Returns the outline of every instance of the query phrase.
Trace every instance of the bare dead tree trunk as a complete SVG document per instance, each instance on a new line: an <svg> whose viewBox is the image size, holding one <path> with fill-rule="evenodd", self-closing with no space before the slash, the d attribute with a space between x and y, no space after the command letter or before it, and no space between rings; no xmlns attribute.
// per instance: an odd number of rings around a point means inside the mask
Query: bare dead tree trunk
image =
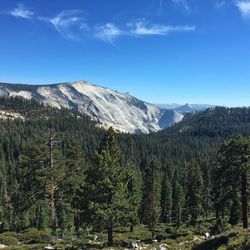
<svg viewBox="0 0 250 250"><path fill-rule="evenodd" d="M55 195L56 187L54 186L51 187L50 195L50 199L51 213L51 226L53 235L56 235L57 221L57 215L56 206Z"/></svg>
<svg viewBox="0 0 250 250"><path fill-rule="evenodd" d="M51 182L51 186L49 192L50 200L51 218L51 226L52 232L55 236L56 235L57 221L56 201L56 193L57 187L54 182L53 178L52 176ZM47 144L49 147L49 161L50 169L53 170L54 166L54 162L53 147L56 142L54 139L55 137L51 132L50 136L49 141Z"/></svg>

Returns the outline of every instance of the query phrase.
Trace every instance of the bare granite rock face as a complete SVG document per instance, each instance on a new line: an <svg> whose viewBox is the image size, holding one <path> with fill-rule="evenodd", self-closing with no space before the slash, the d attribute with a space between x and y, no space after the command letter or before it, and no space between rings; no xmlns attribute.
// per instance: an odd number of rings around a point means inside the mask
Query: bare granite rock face
<svg viewBox="0 0 250 250"><path fill-rule="evenodd" d="M162 109L153 104L142 101L127 93L122 93L98 86L90 84L85 81L77 81L75 82L47 85L34 85L16 84L0 83L0 96L6 96L11 97L20 96L27 99L33 99L45 105L55 107L60 109L63 108L75 110L87 115L87 116L103 125L103 127L108 127L112 126L117 131L128 133L146 133L155 132L170 126L182 120L183 115L173 110L168 110Z"/></svg>

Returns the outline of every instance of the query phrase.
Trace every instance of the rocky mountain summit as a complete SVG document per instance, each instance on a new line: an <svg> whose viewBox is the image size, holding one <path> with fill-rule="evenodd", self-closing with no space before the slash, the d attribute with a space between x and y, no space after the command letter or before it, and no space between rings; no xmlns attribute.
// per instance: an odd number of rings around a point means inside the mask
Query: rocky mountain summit
<svg viewBox="0 0 250 250"><path fill-rule="evenodd" d="M65 108L75 110L87 115L92 119L97 121L102 125L106 127L112 126L116 130L127 133L146 133L155 132L170 126L181 121L183 117L182 114L174 110L165 110L154 105L138 99L128 93L122 93L91 84L85 81L78 81L74 82L70 82L48 85L34 85L18 84L0 83L0 95L9 97L20 96L27 99L34 99L37 101L46 105L58 108Z"/></svg>

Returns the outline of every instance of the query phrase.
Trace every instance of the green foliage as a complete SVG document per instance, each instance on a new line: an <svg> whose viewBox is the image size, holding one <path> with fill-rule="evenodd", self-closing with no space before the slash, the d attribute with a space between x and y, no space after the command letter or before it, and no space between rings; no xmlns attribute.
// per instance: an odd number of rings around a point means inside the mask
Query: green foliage
<svg viewBox="0 0 250 250"><path fill-rule="evenodd" d="M230 210L230 214L229 223L232 225L236 225L240 222L242 214L241 216L241 206L240 197L238 193L236 191L236 193L232 198L232 204Z"/></svg>
<svg viewBox="0 0 250 250"><path fill-rule="evenodd" d="M139 223L139 216L138 218L141 201L142 197L141 190L141 178L139 170L138 170L133 162L130 162L128 166L127 165L128 184L127 188L128 194L127 200L128 204L127 216L126 216L130 225L130 231L133 232L133 227Z"/></svg>
<svg viewBox="0 0 250 250"><path fill-rule="evenodd" d="M20 234L18 238L19 238L19 240L27 244L43 243L47 243L50 242L51 236L51 234L50 233L46 231L41 231L36 229L33 229L29 230Z"/></svg>
<svg viewBox="0 0 250 250"><path fill-rule="evenodd" d="M172 219L172 187L170 179L167 173L165 172L163 177L161 193L161 222L164 223L170 223Z"/></svg>
<svg viewBox="0 0 250 250"><path fill-rule="evenodd" d="M87 173L86 184L86 195L89 205L89 209L93 219L93 221L102 225L108 230L109 240L108 238L109 245L113 245L113 227L120 224L122 220L126 218L129 207L127 199L128 195L128 190L127 188L129 180L125 170L121 166L121 156L120 151L116 143L113 129L111 127L107 132L102 142L96 155L96 162L95 167L91 168Z"/></svg>
<svg viewBox="0 0 250 250"><path fill-rule="evenodd" d="M144 178L143 199L143 221L149 228L152 233L152 238L154 238L155 234L155 227L157 223L160 216L161 211L160 208L160 195L161 185L160 187L161 180L160 167L158 162L154 159L150 161L149 165L146 170L146 173Z"/></svg>
<svg viewBox="0 0 250 250"><path fill-rule="evenodd" d="M248 173L249 139L244 137L226 142L220 149L218 163L215 163L217 151L224 140L235 136L240 133L246 136L250 135L250 108L237 109L215 108L200 113L187 115L182 122L160 132L146 135L115 134L111 131L106 135L97 154L95 153L100 141L105 136L105 131L96 127L96 123L78 112L50 108L22 98L0 98L0 109L20 113L25 119L9 120L0 120L0 222L0 230L14 230L18 232L32 228L43 230L53 225L54 218L57 230L61 237L76 232L79 238L83 232L91 230L104 232L110 228L111 216L113 231L119 226L131 226L131 230L140 221L146 223L151 230L160 222L173 223L165 226L180 228L191 219L199 226L204 217L217 216L217 231L225 229L225 222L236 224L242 216L239 210L242 174ZM51 153L50 151L50 135L56 135ZM54 187L53 199L50 187ZM53 217L51 208L54 202ZM53 168L51 162L51 155L53 159ZM144 235L150 235L147 230Z"/></svg>
<svg viewBox="0 0 250 250"><path fill-rule="evenodd" d="M234 139L225 142L221 147L219 151L219 164L216 170L216 172L220 188L220 193L218 197L218 203L223 203L223 208L231 199L233 208L231 208L231 214L230 219L233 224L237 223L240 215L237 207L240 206L236 203L238 203L237 193L240 192L241 194L242 219L244 228L248 228L248 199L247 195L248 189L248 177L250 170L250 137L241 137L241 136Z"/></svg>
<svg viewBox="0 0 250 250"><path fill-rule="evenodd" d="M17 238L7 234L3 233L4 234L0 234L0 243L6 245L16 245L18 244L18 240Z"/></svg>
<svg viewBox="0 0 250 250"><path fill-rule="evenodd" d="M210 250L217 249L223 245L227 245L227 242L228 244L230 238L233 237L237 236L237 232L231 232L229 233L225 233L217 236L204 242L203 243L193 247L192 249L195 250L212 249Z"/></svg>
<svg viewBox="0 0 250 250"><path fill-rule="evenodd" d="M250 249L250 232L246 232L238 230L237 232L238 234L229 238L229 241L226 247L224 248L227 250L246 250Z"/></svg>
<svg viewBox="0 0 250 250"><path fill-rule="evenodd" d="M185 201L185 195L183 189L183 188L180 184L178 178L179 180L179 176L177 171L176 170L173 180L173 187L172 198L173 202L172 213L172 220L176 227L179 228L183 221L183 209Z"/></svg>
<svg viewBox="0 0 250 250"><path fill-rule="evenodd" d="M203 189L203 179L201 171L199 167L196 163L191 163L188 167L188 174L187 187L186 202L186 206L191 217L191 224L195 224L198 218L198 217L201 213L202 209Z"/></svg>

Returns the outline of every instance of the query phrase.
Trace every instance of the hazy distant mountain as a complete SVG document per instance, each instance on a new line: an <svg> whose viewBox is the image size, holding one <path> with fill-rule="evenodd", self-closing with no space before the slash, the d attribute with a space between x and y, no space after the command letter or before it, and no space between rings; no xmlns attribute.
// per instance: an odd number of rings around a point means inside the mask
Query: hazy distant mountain
<svg viewBox="0 0 250 250"><path fill-rule="evenodd" d="M102 87L92 85L85 81L79 81L75 82L49 85L34 85L16 84L0 83L0 95L9 96L20 96L29 99L33 98L39 102L51 106L59 108L66 108L76 110L89 116L94 120L98 121L106 127L112 126L114 128L120 131L132 133L136 133L140 132L145 133L154 132L170 126L182 120L183 115L173 110L169 110L167 111L156 106L140 100L127 93L121 93Z"/></svg>
<svg viewBox="0 0 250 250"><path fill-rule="evenodd" d="M170 103L168 104L156 104L156 106L160 107L160 108L169 110L173 110L181 106L182 106L182 105L175 103Z"/></svg>
<svg viewBox="0 0 250 250"><path fill-rule="evenodd" d="M181 106L180 106L174 109L176 111L182 113L191 113L195 111L191 106L192 105L186 104Z"/></svg>
<svg viewBox="0 0 250 250"><path fill-rule="evenodd" d="M183 114L188 113L200 111L203 111L209 108L214 107L214 105L202 104L187 104L183 105L172 103L174 104L155 104L162 109L171 110L173 110L179 112Z"/></svg>

